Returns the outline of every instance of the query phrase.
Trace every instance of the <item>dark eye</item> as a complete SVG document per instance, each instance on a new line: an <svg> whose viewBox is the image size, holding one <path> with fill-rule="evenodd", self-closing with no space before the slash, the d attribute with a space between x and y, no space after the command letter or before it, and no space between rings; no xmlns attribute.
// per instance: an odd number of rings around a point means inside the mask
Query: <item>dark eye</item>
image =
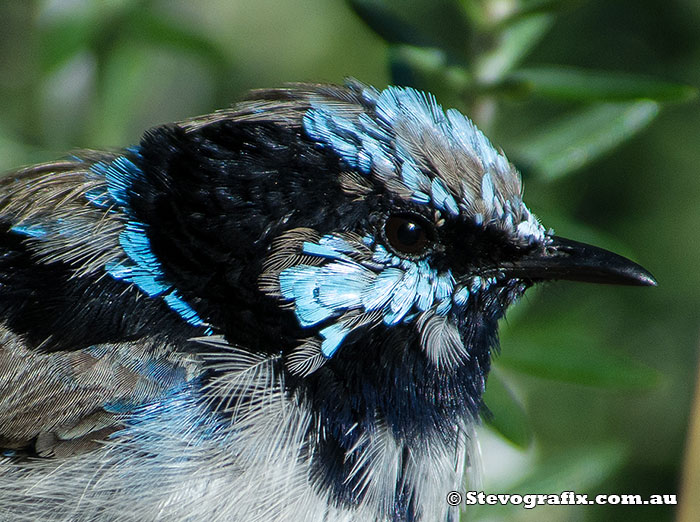
<svg viewBox="0 0 700 522"><path fill-rule="evenodd" d="M426 251L430 244L433 236L431 225L425 221L422 217L414 215L392 215L387 218L384 225L384 232L386 239L389 244L397 253L415 256L422 254Z"/></svg>

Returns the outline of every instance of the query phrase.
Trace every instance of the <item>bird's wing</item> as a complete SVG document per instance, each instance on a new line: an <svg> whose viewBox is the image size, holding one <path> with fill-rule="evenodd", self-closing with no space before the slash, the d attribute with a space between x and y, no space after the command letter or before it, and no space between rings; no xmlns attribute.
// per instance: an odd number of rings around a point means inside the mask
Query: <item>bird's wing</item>
<svg viewBox="0 0 700 522"><path fill-rule="evenodd" d="M152 299L136 285L113 276L109 271L110 266L122 267L129 260L119 240L130 220L113 196L113 191L99 167L119 169L120 155L87 153L80 158L39 165L7 175L0 183L0 449L46 456L64 455L88 449L120 428L123 415L172 391L195 377L200 368L194 358L178 350L188 332L173 338L182 321L160 299Z"/></svg>
<svg viewBox="0 0 700 522"><path fill-rule="evenodd" d="M21 338L4 327L0 327L0 448L37 454L41 456L64 456L90 449L121 427L122 416L145 404L157 400L166 394L192 380L199 373L199 364L195 358L145 342L95 345L83 350L44 353L28 348Z"/></svg>

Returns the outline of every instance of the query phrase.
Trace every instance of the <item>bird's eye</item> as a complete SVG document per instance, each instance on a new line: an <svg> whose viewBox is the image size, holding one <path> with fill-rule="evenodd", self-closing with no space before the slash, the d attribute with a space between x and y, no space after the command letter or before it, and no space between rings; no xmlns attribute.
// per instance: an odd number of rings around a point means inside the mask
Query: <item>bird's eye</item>
<svg viewBox="0 0 700 522"><path fill-rule="evenodd" d="M389 245L399 254L414 256L423 254L430 245L432 238L432 230L430 225L424 218L414 215L392 215L387 218L384 225L384 234Z"/></svg>

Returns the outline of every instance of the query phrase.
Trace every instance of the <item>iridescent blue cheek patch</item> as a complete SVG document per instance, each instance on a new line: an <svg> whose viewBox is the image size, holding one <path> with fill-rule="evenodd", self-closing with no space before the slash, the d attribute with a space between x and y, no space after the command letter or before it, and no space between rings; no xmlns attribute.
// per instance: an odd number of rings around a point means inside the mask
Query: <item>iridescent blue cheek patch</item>
<svg viewBox="0 0 700 522"><path fill-rule="evenodd" d="M267 268L261 279L261 287L266 293L275 295L291 305L300 326L315 333L300 348L303 355L314 360L317 367L336 353L349 333L358 328L375 326L381 323L389 326L416 323L421 313L446 317L454 306L465 306L470 294L466 287L457 286L450 270L439 272L430 266L428 258L417 261L402 259L368 236L361 237L353 234L331 234L319 237L307 229L300 229L295 235L293 230L274 249L267 262Z"/></svg>

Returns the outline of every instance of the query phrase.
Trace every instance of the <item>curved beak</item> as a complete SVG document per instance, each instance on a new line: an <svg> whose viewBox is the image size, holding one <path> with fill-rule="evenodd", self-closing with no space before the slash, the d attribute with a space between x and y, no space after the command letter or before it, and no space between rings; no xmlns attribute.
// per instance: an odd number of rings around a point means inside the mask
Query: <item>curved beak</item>
<svg viewBox="0 0 700 522"><path fill-rule="evenodd" d="M560 237L551 236L551 241L544 250L528 254L516 261L507 263L500 267L507 276L535 280L567 280L609 284L644 286L656 286L656 280L646 269L626 258L604 249L587 244Z"/></svg>

